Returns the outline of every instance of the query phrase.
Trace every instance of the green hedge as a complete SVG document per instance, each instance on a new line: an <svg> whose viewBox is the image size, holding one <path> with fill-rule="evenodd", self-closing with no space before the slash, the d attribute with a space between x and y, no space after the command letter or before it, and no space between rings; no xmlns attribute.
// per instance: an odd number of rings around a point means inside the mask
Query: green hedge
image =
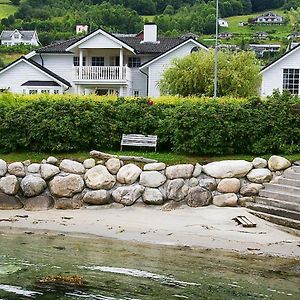
<svg viewBox="0 0 300 300"><path fill-rule="evenodd" d="M300 102L298 98L277 94L263 101L256 99L247 100L222 98L218 100L206 98L191 98L181 99L174 97L166 97L155 100L152 106L148 99L136 99L84 97L39 95L35 96L18 96L10 94L1 94L0 99L0 152L23 151L51 152L89 150L93 149L104 150L119 149L121 134L127 133L157 134L159 138L159 151L183 152L189 154L208 155L282 153L286 154L300 152Z"/></svg>

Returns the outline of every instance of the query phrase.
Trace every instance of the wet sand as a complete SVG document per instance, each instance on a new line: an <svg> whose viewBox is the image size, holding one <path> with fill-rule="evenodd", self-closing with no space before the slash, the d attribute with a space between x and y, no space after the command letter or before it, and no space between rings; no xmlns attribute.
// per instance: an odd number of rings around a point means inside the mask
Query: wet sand
<svg viewBox="0 0 300 300"><path fill-rule="evenodd" d="M33 212L22 210L0 211L0 232L38 232L51 231L66 234L85 236L96 236L136 242L164 245L183 246L234 251L240 253L248 253L260 255L272 255L285 257L300 257L300 232L298 236L286 232L284 228L260 219L248 213L247 208L221 208L213 206L194 208L183 206L171 211L165 211L160 207L147 206L140 204L130 207L121 207L117 205L88 207L77 210L54 210ZM244 215L257 224L256 228L244 228L231 219L239 215Z"/></svg>

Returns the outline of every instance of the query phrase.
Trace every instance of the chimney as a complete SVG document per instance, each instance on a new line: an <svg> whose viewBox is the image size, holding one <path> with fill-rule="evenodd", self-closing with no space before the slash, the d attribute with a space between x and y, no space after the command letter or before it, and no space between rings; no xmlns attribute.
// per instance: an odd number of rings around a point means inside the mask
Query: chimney
<svg viewBox="0 0 300 300"><path fill-rule="evenodd" d="M154 23L146 23L144 26L144 37L143 42L146 43L157 43L157 25Z"/></svg>
<svg viewBox="0 0 300 300"><path fill-rule="evenodd" d="M83 34L88 33L88 25L76 25L76 34Z"/></svg>

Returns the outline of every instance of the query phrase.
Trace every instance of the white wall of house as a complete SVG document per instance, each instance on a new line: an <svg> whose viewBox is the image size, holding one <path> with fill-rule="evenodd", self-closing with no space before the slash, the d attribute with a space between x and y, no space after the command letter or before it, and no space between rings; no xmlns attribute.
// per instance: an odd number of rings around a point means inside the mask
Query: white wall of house
<svg viewBox="0 0 300 300"><path fill-rule="evenodd" d="M119 49L123 47L118 43L107 37L101 34L98 34L93 37L92 37L78 45L78 48L85 48L83 49L91 48L95 49L104 48L104 49L111 48L115 48Z"/></svg>
<svg viewBox="0 0 300 300"><path fill-rule="evenodd" d="M148 69L149 79L149 87L148 85L149 92L148 96L153 97L159 97L160 95L160 90L158 84L161 78L163 72L169 67L170 67L172 60L176 58L182 58L190 54L192 49L197 46L191 41L173 51L161 58L149 65Z"/></svg>
<svg viewBox="0 0 300 300"><path fill-rule="evenodd" d="M16 33L12 35L11 39L2 39L1 42L2 45L11 46L22 44L27 45L38 46L39 44L38 38L36 32L33 36L32 39L28 40L28 39L25 40L20 33L16 32Z"/></svg>
<svg viewBox="0 0 300 300"><path fill-rule="evenodd" d="M10 92L22 94L23 93L23 89L27 89L21 85L29 80L47 81L52 80L52 79L45 75L34 67L25 62L21 61L13 67L0 74L0 89L5 89L9 88Z"/></svg>
<svg viewBox="0 0 300 300"><path fill-rule="evenodd" d="M276 63L269 68L262 72L262 77L261 96L264 97L268 96L273 94L274 90L278 89L281 93L283 90L283 69L300 69L300 50L299 48L287 56L286 56L281 60Z"/></svg>

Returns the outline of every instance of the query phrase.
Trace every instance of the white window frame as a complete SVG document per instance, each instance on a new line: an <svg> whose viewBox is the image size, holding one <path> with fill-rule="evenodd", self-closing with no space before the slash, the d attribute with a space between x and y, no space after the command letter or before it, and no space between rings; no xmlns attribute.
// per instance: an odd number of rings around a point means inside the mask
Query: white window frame
<svg viewBox="0 0 300 300"><path fill-rule="evenodd" d="M300 75L300 69L294 68L284 68L283 71L283 79L282 84L283 91L287 91L291 93L293 95L299 95L299 91Z"/></svg>
<svg viewBox="0 0 300 300"><path fill-rule="evenodd" d="M91 65L94 66L104 66L105 64L105 58L102 56L93 56L91 59Z"/></svg>
<svg viewBox="0 0 300 300"><path fill-rule="evenodd" d="M136 56L132 56L128 57L128 67L131 68L137 68L141 66L141 58Z"/></svg>

